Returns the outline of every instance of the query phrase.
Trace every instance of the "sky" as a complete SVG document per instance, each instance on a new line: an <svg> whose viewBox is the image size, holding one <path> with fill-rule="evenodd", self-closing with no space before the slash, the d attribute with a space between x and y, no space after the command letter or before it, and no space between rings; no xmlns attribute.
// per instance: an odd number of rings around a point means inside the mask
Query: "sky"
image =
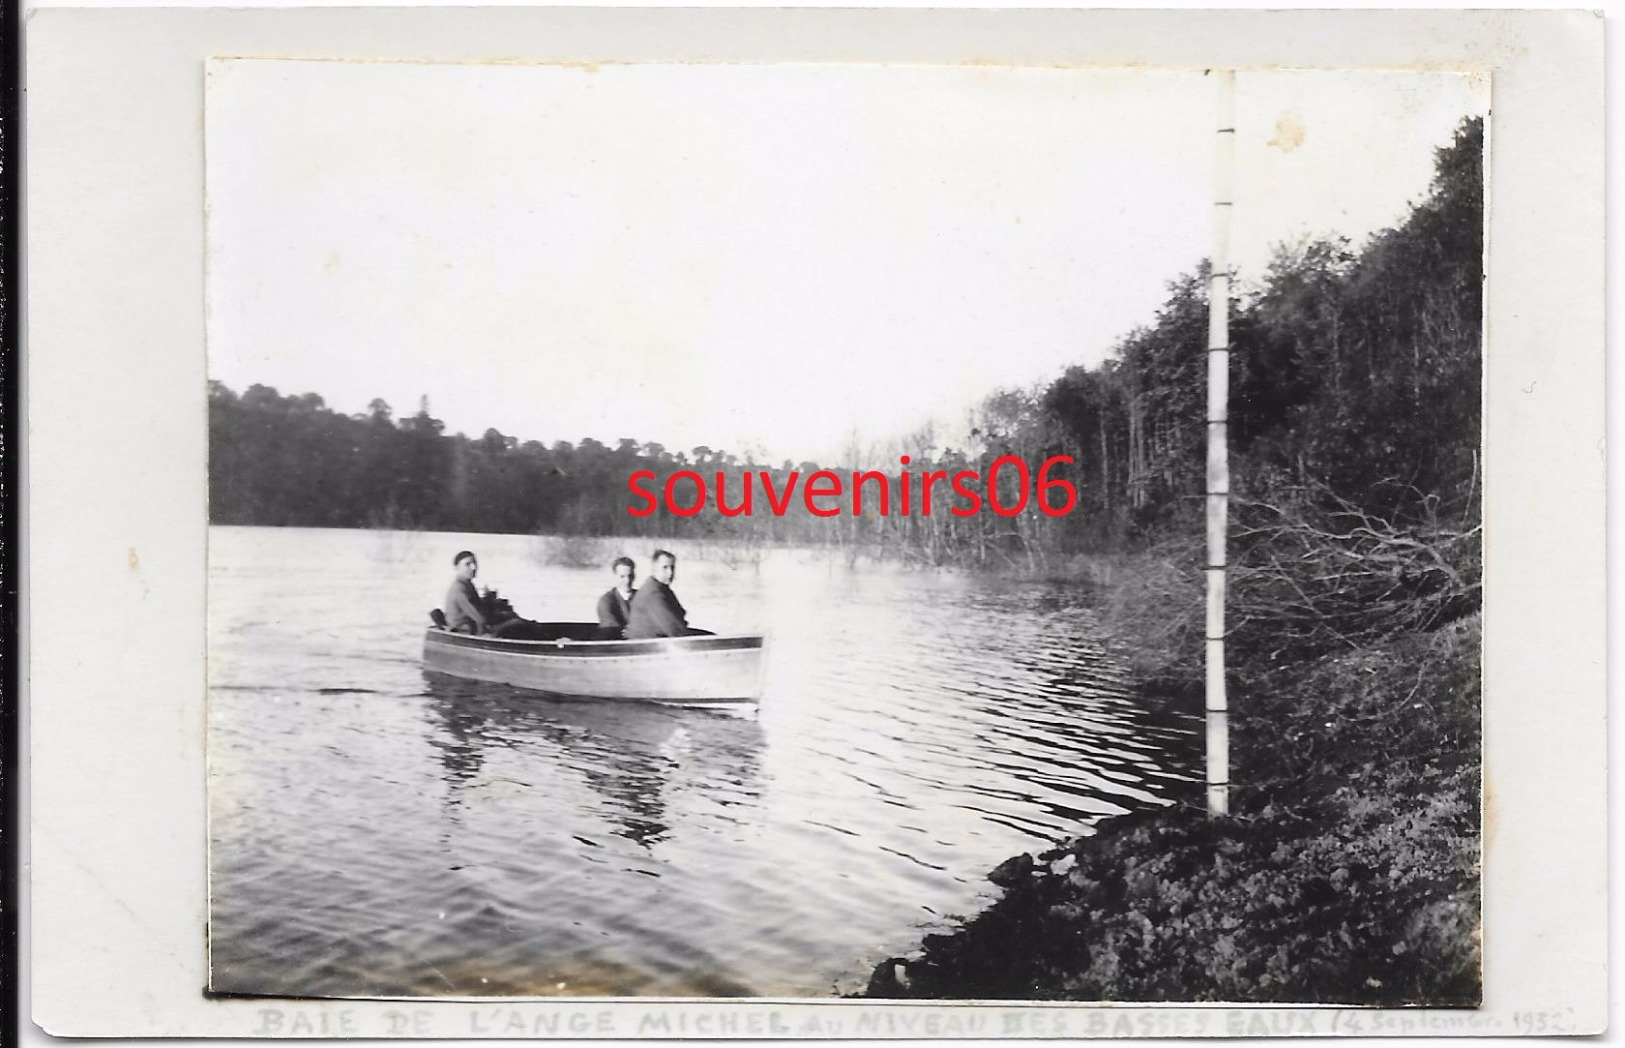
<svg viewBox="0 0 1625 1048"><path fill-rule="evenodd" d="M968 66L718 65L477 65L278 60L211 61L206 95L209 375L240 391L253 383L321 395L334 410L360 414L375 397L410 415L423 397L449 430L477 436L491 426L522 440L630 439L795 459L835 459L849 442L878 446L930 423L940 444L962 442L971 408L993 390L1048 382L1070 365L1099 363L1129 330L1151 321L1171 279L1194 268L1211 250L1215 88L1200 72ZM1231 255L1243 281L1260 276L1276 243L1333 233L1360 242L1426 194L1434 154L1465 116L1488 110L1488 79L1453 73L1243 73L1238 76L1236 183Z"/></svg>

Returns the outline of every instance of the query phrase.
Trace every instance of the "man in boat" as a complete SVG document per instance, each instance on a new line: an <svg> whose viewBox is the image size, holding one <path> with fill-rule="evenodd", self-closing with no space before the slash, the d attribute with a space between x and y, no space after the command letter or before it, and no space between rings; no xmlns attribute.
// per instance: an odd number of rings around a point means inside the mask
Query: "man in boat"
<svg viewBox="0 0 1625 1048"><path fill-rule="evenodd" d="M444 615L447 629L454 632L516 637L523 640L535 624L517 616L507 601L494 600L494 592L483 597L476 589L473 581L478 572L478 563L474 552L463 550L454 555L454 580L445 599Z"/></svg>
<svg viewBox="0 0 1625 1048"><path fill-rule="evenodd" d="M679 637L701 632L687 628L686 611L670 587L675 575L675 556L666 550L656 550L652 558L653 574L636 593L632 602L625 637L630 640L664 637Z"/></svg>
<svg viewBox="0 0 1625 1048"><path fill-rule="evenodd" d="M478 572L478 563L473 551L463 550L454 555L454 580L446 596L443 609L447 628L453 632L479 634L485 632L490 624L490 618L485 610L484 603L473 582Z"/></svg>
<svg viewBox="0 0 1625 1048"><path fill-rule="evenodd" d="M629 622L634 594L635 564L630 557L620 556L611 564L616 585L600 597L597 606L600 639L623 639Z"/></svg>

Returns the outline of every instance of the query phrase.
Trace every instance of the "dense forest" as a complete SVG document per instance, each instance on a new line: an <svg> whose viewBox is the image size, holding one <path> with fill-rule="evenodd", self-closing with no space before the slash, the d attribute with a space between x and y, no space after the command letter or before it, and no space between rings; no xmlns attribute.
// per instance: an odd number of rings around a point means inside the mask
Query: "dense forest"
<svg viewBox="0 0 1625 1048"><path fill-rule="evenodd" d="M1481 999L1480 463L1481 123L1473 121L1440 153L1432 190L1401 223L1356 251L1332 240L1280 251L1258 288L1233 304L1233 505L1226 647L1232 733L1230 819L1210 818L1200 799L1096 823L1089 835L1004 862L988 876L1004 893L991 907L875 968L867 997L1268 1002L1475 1006ZM1069 521L1066 542L1131 552L1096 558L1099 606L1145 684L1143 702L1167 698L1198 712L1203 675L1203 530L1196 516L1201 471L1202 282L1199 273L1176 282L1155 322L1127 338L1104 368L1071 370L1036 399L1035 431L1073 450L1095 445L1085 521Z"/></svg>
<svg viewBox="0 0 1625 1048"><path fill-rule="evenodd" d="M286 396L258 384L239 394L216 382L210 388L210 497L214 523L537 533L697 536L755 542L835 543L928 562L1035 568L1063 556L1138 549L1199 532L1204 451L1206 265L1170 281L1166 301L1149 323L1123 337L1103 365L1072 368L1044 388L995 392L982 403L969 447L942 447L928 430L881 447L851 448L841 463L760 463L706 447L675 450L627 436L612 447L593 439L547 444L488 430L478 438L446 433L425 399L405 418L377 399L364 416L332 412L315 393ZM1468 535L1478 515L1483 122L1471 121L1437 154L1434 184L1400 224L1375 236L1358 251L1335 237L1281 247L1258 279L1240 282L1232 308L1232 450L1238 542L1243 552L1261 536L1301 526L1342 533L1359 526L1381 537L1435 530ZM627 479L638 469L655 473L654 491L677 470L766 472L779 484L793 471L878 469L897 474L899 454L911 456L911 470L985 470L999 456L1014 453L1036 467L1052 454L1074 458L1064 474L1079 488L1076 509L1064 517L931 514L814 518L795 501L783 519L766 514L631 517ZM1473 552L1451 551L1450 571L1472 573ZM1016 471L1004 470L1001 488L1018 484ZM1382 553L1403 556L1403 550L1378 541Z"/></svg>
<svg viewBox="0 0 1625 1048"><path fill-rule="evenodd" d="M875 968L869 997L1260 1001L1473 1007L1480 999L1480 478L1483 121L1471 120L1437 153L1433 184L1397 225L1356 246L1334 237L1280 247L1264 274L1244 274L1231 308L1231 573L1226 624L1234 735L1231 820L1210 819L1198 801L1109 820L1048 852L1015 857L990 875L1005 896L954 931ZM1072 456L1073 513L810 516L795 502L787 516L629 516L628 476L647 468L659 483L679 470L810 474L820 463L754 463L706 446L677 451L635 440L526 443L490 429L478 439L446 434L426 402L401 420L380 400L363 417L334 413L316 396L210 387L211 510L214 523L704 537L740 543L833 543L859 554L1092 580L1104 621L1137 671L1147 699L1198 707L1203 647L1206 276L1202 266L1170 282L1163 306L1096 367L1074 367L1038 390L996 392L982 403L969 447L944 448L928 430L877 448L851 448L831 470L880 469L979 471L1008 454L1036 466L1052 455Z"/></svg>

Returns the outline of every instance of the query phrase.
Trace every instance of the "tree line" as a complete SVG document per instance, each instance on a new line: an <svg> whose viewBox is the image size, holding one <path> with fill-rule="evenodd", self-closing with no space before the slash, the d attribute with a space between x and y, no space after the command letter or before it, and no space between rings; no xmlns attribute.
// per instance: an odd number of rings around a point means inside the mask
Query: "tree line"
<svg viewBox="0 0 1625 1048"><path fill-rule="evenodd" d="M210 497L214 523L601 535L688 536L747 542L827 543L934 563L1037 564L1054 556L1140 548L1199 533L1205 470L1206 263L1170 281L1166 300L1146 325L1125 335L1101 365L1073 367L1044 387L993 392L980 406L966 446L944 447L929 428L879 446L846 448L839 463L767 462L704 446L677 450L627 437L610 446L590 438L546 444L489 430L477 438L446 433L425 399L405 418L379 399L361 416L334 412L314 393L285 396L258 384L239 394L217 382L210 385ZM1288 517L1332 529L1374 526L1400 535L1440 529L1469 533L1478 519L1483 190L1483 121L1471 120L1436 155L1433 185L1400 222L1357 249L1335 236L1282 246L1258 280L1241 282L1230 304L1232 336L1230 446L1240 548ZM785 514L629 516L628 476L649 469L655 489L677 471L765 472L780 485L795 471L882 469L895 475L905 453L913 470L986 471L999 456L1016 455L1034 467L1056 454L1073 458L1064 475L1079 491L1076 509L1064 516L845 515L820 519L793 504ZM1004 470L999 486L1018 484L1016 471Z"/></svg>

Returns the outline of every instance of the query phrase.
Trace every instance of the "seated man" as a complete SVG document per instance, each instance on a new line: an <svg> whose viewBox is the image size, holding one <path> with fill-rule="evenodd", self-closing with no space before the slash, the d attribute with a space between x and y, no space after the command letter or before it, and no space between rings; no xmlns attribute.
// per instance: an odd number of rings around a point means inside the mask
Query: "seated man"
<svg viewBox="0 0 1625 1048"><path fill-rule="evenodd" d="M517 637L523 639L535 624L518 617L507 602L494 599L494 591L482 598L472 582L478 573L477 557L471 551L463 550L454 556L455 578L446 596L444 610L445 628L453 632Z"/></svg>
<svg viewBox="0 0 1625 1048"><path fill-rule="evenodd" d="M635 564L629 557L621 556L612 563L612 570L616 581L614 587L600 597L597 606L600 639L624 639L634 595Z"/></svg>
<svg viewBox="0 0 1625 1048"><path fill-rule="evenodd" d="M675 556L666 550L657 550L653 556L653 574L643 587L637 590L631 605L630 616L625 635L628 640L662 637L680 637L696 632L687 627L686 612L670 587L675 575Z"/></svg>
<svg viewBox="0 0 1625 1048"><path fill-rule="evenodd" d="M444 601L446 628L454 632L477 634L486 632L491 620L473 583L478 571L478 560L471 551L463 550L454 555L454 580Z"/></svg>

